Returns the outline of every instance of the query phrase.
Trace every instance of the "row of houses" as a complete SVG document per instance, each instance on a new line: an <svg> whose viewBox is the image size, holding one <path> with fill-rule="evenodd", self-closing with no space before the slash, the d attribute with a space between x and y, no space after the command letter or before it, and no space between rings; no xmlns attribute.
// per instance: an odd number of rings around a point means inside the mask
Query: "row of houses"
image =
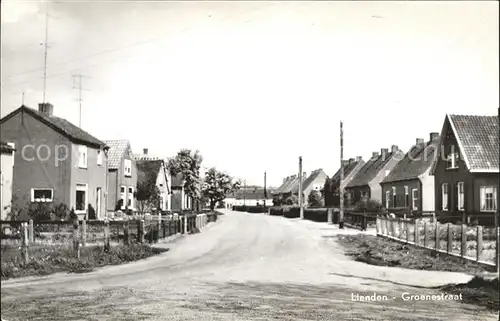
<svg viewBox="0 0 500 321"><path fill-rule="evenodd" d="M1 181L2 221L13 208L22 208L28 204L41 202L57 204L63 203L74 210L80 218L86 218L90 207L94 208L97 218L104 218L109 212L128 209L137 210L136 191L138 184L152 179L160 191L161 202L160 206L161 210L180 210L190 208L193 202L185 195L182 174L172 177L166 167L165 158L148 155L148 150L144 149L142 154L134 154L128 140L104 140L98 139L74 124L53 114L54 107L49 103L42 103L37 110L23 105L0 120L1 158Z"/></svg>
<svg viewBox="0 0 500 321"><path fill-rule="evenodd" d="M431 132L427 139L417 138L410 150L405 152L395 145L372 153L372 157L365 162L360 156L343 161L344 180L340 183L340 169L330 178L332 182L344 190L345 204L350 207L363 200L373 200L379 202L390 211L404 210L420 212L432 212L444 217L467 217L480 214L493 217L497 209L500 196L499 185L499 129L498 116L455 115L446 115L440 132ZM282 196L290 195L298 186L297 175L286 178L276 192ZM314 179L315 189L320 188L320 184L324 184L326 174ZM305 183L303 189L306 197L311 187Z"/></svg>
<svg viewBox="0 0 500 321"><path fill-rule="evenodd" d="M226 196L224 203L225 208L232 208L232 206L259 206L257 205L265 206L263 205L269 206L273 204L272 196L275 190L274 188L265 188L258 186L245 186L236 191L235 191Z"/></svg>

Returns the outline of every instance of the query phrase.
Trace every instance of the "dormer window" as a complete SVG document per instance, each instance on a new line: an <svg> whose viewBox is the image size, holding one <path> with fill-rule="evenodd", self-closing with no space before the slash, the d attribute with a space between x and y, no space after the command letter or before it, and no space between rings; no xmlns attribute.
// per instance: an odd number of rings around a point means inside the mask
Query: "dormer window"
<svg viewBox="0 0 500 321"><path fill-rule="evenodd" d="M447 169L454 169L458 168L458 163L459 153L456 151L454 146L452 144L451 148L451 152L448 155L446 159L447 165Z"/></svg>

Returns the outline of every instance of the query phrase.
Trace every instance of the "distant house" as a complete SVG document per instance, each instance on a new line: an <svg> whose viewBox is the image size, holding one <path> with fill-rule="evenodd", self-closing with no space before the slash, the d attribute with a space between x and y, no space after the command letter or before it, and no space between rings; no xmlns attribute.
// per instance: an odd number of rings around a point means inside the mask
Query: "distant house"
<svg viewBox="0 0 500 321"><path fill-rule="evenodd" d="M0 174L1 178L0 192L1 198L1 220L6 220L7 216L10 211L12 200L12 186L13 182L14 160L14 154L15 150L12 146L5 142L0 141L0 156L1 170Z"/></svg>
<svg viewBox="0 0 500 321"><path fill-rule="evenodd" d="M406 209L410 211L434 211L435 207L435 199L434 201L435 187L434 177L431 173L432 165L436 159L437 151L439 147L439 133L430 133L429 141L425 142L424 139L417 138L416 143L405 156L392 170L386 178L380 183L382 188L382 203L388 210Z"/></svg>
<svg viewBox="0 0 500 321"><path fill-rule="evenodd" d="M136 161L138 173L137 181L138 185L145 183L150 183L155 184L158 188L160 192L160 209L164 211L171 211L171 190L169 174L168 173L165 162L160 159L158 160L140 160ZM142 209L145 210L152 210L150 209Z"/></svg>
<svg viewBox="0 0 500 321"><path fill-rule="evenodd" d="M347 160L343 160L343 166L344 176L341 184L340 181L341 168L330 178L330 196L325 196L325 206L340 206L340 188L345 190L345 186L350 183L353 178L365 164L361 156L355 158L351 158ZM348 193L344 193L344 204L346 207L350 207ZM324 193L327 191L323 191Z"/></svg>
<svg viewBox="0 0 500 321"><path fill-rule="evenodd" d="M109 193L107 205L107 211L114 211L118 209L122 210L129 209L136 210L135 193L137 182L137 168L135 159L132 153L130 142L127 140L106 140L105 142L110 148L108 154L108 168L109 172L108 179L108 189Z"/></svg>
<svg viewBox="0 0 500 321"><path fill-rule="evenodd" d="M185 182L183 174L181 173L171 177L171 193L172 191L171 200L171 211L179 211L184 210L193 209L193 202L192 198L188 196L185 190L184 186Z"/></svg>
<svg viewBox="0 0 500 321"><path fill-rule="evenodd" d="M298 175L293 175L283 179L283 184L274 191L273 194L274 196L279 197L284 200L292 196L293 193L298 185L299 179ZM303 176L304 177L306 173L304 173Z"/></svg>
<svg viewBox="0 0 500 321"><path fill-rule="evenodd" d="M390 172L400 160L404 158L404 153L399 150L398 146L393 145L391 150L383 148L380 153L378 152L373 152L372 158L366 162L358 172L345 187L346 194L350 204L354 205L361 200L372 200L380 202L382 201L381 193L382 194L380 183Z"/></svg>
<svg viewBox="0 0 500 321"><path fill-rule="evenodd" d="M53 115L53 106L49 103L41 103L38 110L22 106L0 120L0 137L16 149L14 159L13 188L13 202L22 207L31 202L64 203L75 211L80 218L85 218L90 204L95 210L97 217L102 217L106 207L103 200L106 196L107 188L107 157L108 145L66 120Z"/></svg>
<svg viewBox="0 0 500 321"><path fill-rule="evenodd" d="M308 177L306 172L303 173L302 192L303 198L304 196L303 203L305 205L307 205L309 195L312 191L316 191L320 192L324 186L325 179L329 178L323 169L319 169L312 171ZM299 195L299 179L290 187L294 195L298 197Z"/></svg>
<svg viewBox="0 0 500 321"><path fill-rule="evenodd" d="M272 194L273 190L267 189L267 198L264 192L264 188L255 186L256 187L252 187L242 188L234 193L230 194L226 201L233 199L232 205L240 206L242 205L251 206L264 205L268 206L272 206L273 202L272 201Z"/></svg>
<svg viewBox="0 0 500 321"><path fill-rule="evenodd" d="M497 116L446 115L441 133L442 138L437 159L432 170L435 177L435 207L437 216L447 221L450 217L460 218L464 222L470 214L479 214L491 216L490 223L493 219L498 206L499 192L499 129Z"/></svg>

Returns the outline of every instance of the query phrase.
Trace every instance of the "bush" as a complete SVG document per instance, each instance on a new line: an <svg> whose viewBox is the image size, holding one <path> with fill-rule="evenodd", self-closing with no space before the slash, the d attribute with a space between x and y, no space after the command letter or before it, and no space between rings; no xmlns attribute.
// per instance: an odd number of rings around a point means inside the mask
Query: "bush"
<svg viewBox="0 0 500 321"><path fill-rule="evenodd" d="M319 207L324 206L324 202L323 200L320 192L316 190L312 190L308 197L308 205L312 207Z"/></svg>
<svg viewBox="0 0 500 321"><path fill-rule="evenodd" d="M87 219L92 220L93 220L97 219L96 215L96 211L95 210L91 204L88 204L88 215Z"/></svg>
<svg viewBox="0 0 500 321"><path fill-rule="evenodd" d="M355 204L355 211L370 213L382 213L385 211L384 208L381 203L375 200L374 200L368 199L370 200L362 200Z"/></svg>
<svg viewBox="0 0 500 321"><path fill-rule="evenodd" d="M252 213L266 213L267 211L267 207L261 206L250 206L245 205L241 206L233 206L232 210L236 211Z"/></svg>

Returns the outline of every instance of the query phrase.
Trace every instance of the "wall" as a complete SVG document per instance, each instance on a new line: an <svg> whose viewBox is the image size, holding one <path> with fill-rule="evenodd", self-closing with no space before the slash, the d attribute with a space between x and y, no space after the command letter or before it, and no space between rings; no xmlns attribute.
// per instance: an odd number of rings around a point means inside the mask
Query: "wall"
<svg viewBox="0 0 500 321"><path fill-rule="evenodd" d="M163 198L163 203L160 207L164 210L171 210L171 196L169 192L171 187L171 180L168 173L163 165L162 165L158 174L156 184L158 187ZM165 175L167 178L168 182L165 181Z"/></svg>
<svg viewBox="0 0 500 321"><path fill-rule="evenodd" d="M382 206L386 207L386 191L390 192L389 205L389 209L405 208L405 186L407 186L409 195L408 204L408 208L412 209L412 190L416 188L419 192L418 203L417 205L418 207L417 211L422 209L421 185L419 179L409 180L396 182L386 183L381 184L381 198ZM392 187L396 187L396 208L394 205L392 196L393 194Z"/></svg>
<svg viewBox="0 0 500 321"><path fill-rule="evenodd" d="M478 173L473 175L472 182L473 180L473 188L468 194L466 190L466 207L468 202L472 205L468 207L472 212L476 213L480 212L480 190L481 186L493 186L497 188L497 194L499 187L499 173ZM497 197L497 210L499 205L500 200ZM494 213L491 214L494 215Z"/></svg>
<svg viewBox="0 0 500 321"><path fill-rule="evenodd" d="M76 207L76 198L77 184L87 184L87 210L90 203L96 211L96 214L100 217L104 216L106 212L106 206L105 197L108 187L107 181L108 169L107 163L108 164L107 158L103 153L103 161L101 166L97 164L98 153L99 149L94 147L87 146L87 168L79 168L79 145L73 143L71 151L71 169L72 173L71 177L70 196L70 207ZM101 188L101 205L98 211L97 202L97 188ZM76 213L80 216L85 216L84 213Z"/></svg>
<svg viewBox="0 0 500 321"><path fill-rule="evenodd" d="M137 186L137 168L135 159L131 153L125 152L125 153L119 164L117 172L117 184L115 188L116 190L116 196L114 202L115 206L121 198L121 194L120 192L121 186L125 186L125 198L124 205L126 205L129 197L128 188L132 187L135 193ZM131 177L126 177L124 173L124 160L126 159L131 160L132 164L132 170ZM137 202L134 196L134 209L136 209L136 204Z"/></svg>
<svg viewBox="0 0 500 321"><path fill-rule="evenodd" d="M70 206L71 162L71 156L67 156L68 159L56 163L56 146L62 146L58 150L59 154L59 158L65 158L64 151L71 153L72 145L68 138L28 114L23 112L20 112L3 122L0 127L0 136L4 141L15 143L14 165L13 178L13 206L26 207L31 200L31 188L53 188L54 203L62 202ZM36 152L31 146L36 149L45 144L51 149L49 154L46 148L39 149L39 157L36 156Z"/></svg>
<svg viewBox="0 0 500 321"><path fill-rule="evenodd" d="M423 174L420 178L422 189L421 193L422 205L422 211L427 212L434 212L435 208L435 177L432 175L430 175L430 167L427 172Z"/></svg>
<svg viewBox="0 0 500 321"><path fill-rule="evenodd" d="M382 189L380 184L390 171L396 166L398 162L404 158L404 154L400 153L393 156L379 172L371 181L369 184L370 190L370 199L375 201L382 202Z"/></svg>
<svg viewBox="0 0 500 321"><path fill-rule="evenodd" d="M12 191L14 164L14 156L10 153L2 153L0 156L0 160L2 181L1 192L0 191L1 197L0 204L1 208L1 212L0 220L6 220L7 215L10 211L10 209L12 198Z"/></svg>
<svg viewBox="0 0 500 321"><path fill-rule="evenodd" d="M117 190L118 182L117 184L118 174L118 170L114 169L108 171L108 187L107 206L107 210L113 212L114 212L117 204L117 193L119 193L119 190Z"/></svg>
<svg viewBox="0 0 500 321"><path fill-rule="evenodd" d="M304 204L307 204L309 195L314 188L315 185L319 185L320 187L318 191L322 188L324 187L325 181L327 177L326 173L322 171L321 171L313 181L303 190L304 198Z"/></svg>
<svg viewBox="0 0 500 321"><path fill-rule="evenodd" d="M172 189L171 202L171 210L175 212L175 211L179 211L182 210L182 203L183 199L182 194L183 194L181 189L174 189L173 191Z"/></svg>

